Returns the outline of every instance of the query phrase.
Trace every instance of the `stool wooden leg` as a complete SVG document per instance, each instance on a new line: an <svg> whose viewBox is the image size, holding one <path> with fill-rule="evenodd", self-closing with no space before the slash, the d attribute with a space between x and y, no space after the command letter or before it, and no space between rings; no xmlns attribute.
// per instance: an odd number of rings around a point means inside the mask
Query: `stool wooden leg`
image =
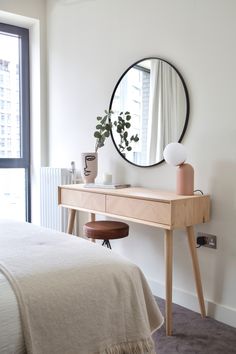
<svg viewBox="0 0 236 354"><path fill-rule="evenodd" d="M67 232L68 234L72 234L73 231L75 218L76 210L72 209L69 209L69 217L68 221Z"/></svg>
<svg viewBox="0 0 236 354"><path fill-rule="evenodd" d="M201 279L199 264L197 254L196 245L193 226L186 227L187 231L189 247L191 255L192 262L194 275L198 299L200 307L201 314L202 318L206 316L205 306L203 294Z"/></svg>
<svg viewBox="0 0 236 354"><path fill-rule="evenodd" d="M172 332L172 279L173 257L173 231L171 230L165 230L165 263L166 271L165 269L166 275L165 274L166 281L166 312L166 335L171 336Z"/></svg>
<svg viewBox="0 0 236 354"><path fill-rule="evenodd" d="M90 213L90 221L92 222L96 220L96 215L94 213ZM90 238L91 242L94 242L95 244L96 240L91 238L91 240Z"/></svg>

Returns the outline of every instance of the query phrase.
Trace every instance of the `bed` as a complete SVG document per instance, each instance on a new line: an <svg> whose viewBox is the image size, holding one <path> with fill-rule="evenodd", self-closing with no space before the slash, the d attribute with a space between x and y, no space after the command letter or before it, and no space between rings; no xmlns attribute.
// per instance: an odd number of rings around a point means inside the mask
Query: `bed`
<svg viewBox="0 0 236 354"><path fill-rule="evenodd" d="M101 246L80 238L40 227L27 223L0 221L0 354L7 354L110 354L155 353L151 334L163 324L163 318L143 274L139 268L128 260Z"/></svg>

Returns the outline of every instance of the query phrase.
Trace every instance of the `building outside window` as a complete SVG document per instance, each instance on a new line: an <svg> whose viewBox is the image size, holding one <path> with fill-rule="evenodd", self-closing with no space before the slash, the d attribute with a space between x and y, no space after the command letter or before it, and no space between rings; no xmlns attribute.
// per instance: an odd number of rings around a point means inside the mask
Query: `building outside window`
<svg viewBox="0 0 236 354"><path fill-rule="evenodd" d="M30 162L29 158L30 154L29 137L29 35L27 29L0 23L0 214L2 218L10 218L24 221L25 220L30 221Z"/></svg>

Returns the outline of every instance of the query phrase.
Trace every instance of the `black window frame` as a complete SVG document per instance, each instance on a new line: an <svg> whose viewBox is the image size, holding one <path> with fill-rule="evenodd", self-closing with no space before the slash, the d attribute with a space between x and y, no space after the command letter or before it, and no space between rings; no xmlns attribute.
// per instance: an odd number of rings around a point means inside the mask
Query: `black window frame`
<svg viewBox="0 0 236 354"><path fill-rule="evenodd" d="M21 138L21 157L17 158L0 158L0 168L25 168L25 191L26 209L25 213L26 217L26 221L31 222L31 194L30 171L30 86L29 63L29 31L28 29L4 23L0 23L0 33L5 34L16 36L20 38L20 48L19 52L20 58L20 65L19 69L20 81L19 79L20 85L19 91L20 95L19 99L20 103L21 134L20 136Z"/></svg>

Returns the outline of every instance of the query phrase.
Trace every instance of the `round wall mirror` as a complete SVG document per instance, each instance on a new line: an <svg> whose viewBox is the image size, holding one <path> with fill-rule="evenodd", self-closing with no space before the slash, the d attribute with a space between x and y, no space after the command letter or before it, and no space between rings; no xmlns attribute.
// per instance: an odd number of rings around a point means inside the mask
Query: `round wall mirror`
<svg viewBox="0 0 236 354"><path fill-rule="evenodd" d="M115 146L117 150L125 160L132 164L142 167L149 167L159 164L163 161L163 153L165 146L171 142L180 142L182 139L186 130L189 116L189 99L187 89L183 78L177 69L167 61L159 58L152 57L143 59L135 63L126 70L117 82L112 95L109 108L114 112L110 118L113 124L111 135Z"/></svg>

